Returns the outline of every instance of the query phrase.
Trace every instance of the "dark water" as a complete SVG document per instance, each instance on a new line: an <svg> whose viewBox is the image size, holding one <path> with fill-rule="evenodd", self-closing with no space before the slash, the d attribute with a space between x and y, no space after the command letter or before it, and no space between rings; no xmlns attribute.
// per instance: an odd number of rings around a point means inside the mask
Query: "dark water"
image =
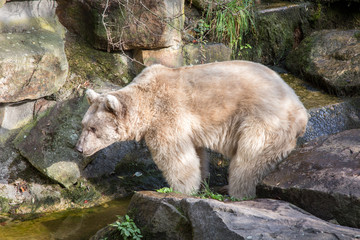
<svg viewBox="0 0 360 240"><path fill-rule="evenodd" d="M103 205L102 206L79 210L73 210L55 213L46 214L42 217L31 220L20 222L12 222L8 223L4 226L0 226L0 240L55 240L59 239L66 240L87 240L100 229L117 220L117 215L121 216L125 215L130 199L116 200Z"/></svg>

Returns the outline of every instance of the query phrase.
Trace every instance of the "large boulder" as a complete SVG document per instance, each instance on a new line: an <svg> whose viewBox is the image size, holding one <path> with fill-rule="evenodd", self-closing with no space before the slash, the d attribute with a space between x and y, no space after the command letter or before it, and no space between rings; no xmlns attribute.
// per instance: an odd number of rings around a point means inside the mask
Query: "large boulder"
<svg viewBox="0 0 360 240"><path fill-rule="evenodd" d="M90 159L84 159L74 148L81 130L81 120L88 107L87 99L84 97L69 100L57 104L49 111L47 115L35 122L26 126L18 135L14 141L16 147L25 158L36 168L45 175L66 187L68 187L77 182L80 176L80 172L87 164Z"/></svg>
<svg viewBox="0 0 360 240"><path fill-rule="evenodd" d="M328 92L343 96L344 95L355 95L360 93L360 30L325 30L316 32L303 40L299 46L286 58L286 65L291 71L302 75L302 76L327 90Z"/></svg>
<svg viewBox="0 0 360 240"><path fill-rule="evenodd" d="M359 219L360 213L360 146L360 129L352 129L333 135L317 139L307 143L303 147L296 150L282 163L278 167L278 169L264 179L262 186L258 186L257 191L257 195L261 197L269 197L288 201L325 220L336 220L339 224L360 228L360 223Z"/></svg>
<svg viewBox="0 0 360 240"><path fill-rule="evenodd" d="M138 192L132 197L128 210L128 214L132 217L146 239L266 239L348 239L354 239L360 236L360 230L340 226L329 223L313 216L289 203L268 199L261 199L249 201L235 202L221 202L214 200L193 198L177 194L162 194L151 192ZM104 230L102 230L91 239L119 239L118 232L113 228L108 227Z"/></svg>
<svg viewBox="0 0 360 240"><path fill-rule="evenodd" d="M313 8L313 5L307 2L297 3L269 4L265 3L255 8L256 12L255 19L254 19L256 27L255 33L251 32L245 36L244 40L251 45L251 48L246 48L240 50L238 58L259 62L268 65L277 65L282 62L294 46L297 46L304 36L308 35L310 31L310 25L309 20L310 14Z"/></svg>
<svg viewBox="0 0 360 240"><path fill-rule="evenodd" d="M55 15L56 2L48 0L39 0L35 1L7 2L0 10L0 102L15 102L27 99L36 99L50 95L59 90L66 80L68 71L68 66L66 57L64 51L64 29L58 21Z"/></svg>
<svg viewBox="0 0 360 240"><path fill-rule="evenodd" d="M61 20L67 28L71 29L81 34L92 43L95 48L111 51L121 49L125 50L136 49L155 49L169 47L178 45L181 41L181 30L183 26L184 19L183 15L184 5L184 0L166 0L124 1L120 0L116 1L109 1L107 8L105 2L100 0L86 0L80 4L76 1L59 1L60 6L59 15ZM70 16L75 16L82 22L90 23L90 25L79 24L79 21L70 21L66 19ZM103 22L103 15L105 11L105 17ZM105 22L107 29L103 26Z"/></svg>

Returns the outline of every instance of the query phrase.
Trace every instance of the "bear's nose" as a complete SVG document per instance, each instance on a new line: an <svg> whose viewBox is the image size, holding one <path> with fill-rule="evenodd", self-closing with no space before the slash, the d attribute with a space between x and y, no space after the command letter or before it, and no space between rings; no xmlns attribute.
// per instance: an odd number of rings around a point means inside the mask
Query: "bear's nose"
<svg viewBox="0 0 360 240"><path fill-rule="evenodd" d="M83 148L79 145L78 144L75 148L78 152L83 153Z"/></svg>

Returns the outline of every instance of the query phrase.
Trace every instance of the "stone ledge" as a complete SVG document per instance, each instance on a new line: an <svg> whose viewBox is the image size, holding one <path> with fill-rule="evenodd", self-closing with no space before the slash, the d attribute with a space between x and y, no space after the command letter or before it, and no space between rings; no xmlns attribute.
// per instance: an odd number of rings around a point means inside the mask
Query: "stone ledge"
<svg viewBox="0 0 360 240"><path fill-rule="evenodd" d="M128 214L132 217L146 239L255 239L338 239L354 239L360 236L360 230L331 224L313 216L293 205L282 201L267 199L260 199L248 201L234 202L220 202L215 200L201 199L173 193L169 194L162 194L154 192L137 192L131 200L128 210ZM108 237L107 239L119 239L115 229L108 227L98 232L91 240L101 239Z"/></svg>

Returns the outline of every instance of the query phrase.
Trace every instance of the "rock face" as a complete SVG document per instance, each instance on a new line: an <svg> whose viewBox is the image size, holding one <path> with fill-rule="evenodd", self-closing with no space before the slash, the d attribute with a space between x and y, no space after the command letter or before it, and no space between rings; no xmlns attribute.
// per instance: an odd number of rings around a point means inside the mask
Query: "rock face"
<svg viewBox="0 0 360 240"><path fill-rule="evenodd" d="M360 93L360 30L349 30L345 31L337 30L325 30L313 33L302 41L298 48L293 51L288 57L286 61L286 66L292 71L301 75L326 89L331 93L334 93L338 95L355 95Z"/></svg>
<svg viewBox="0 0 360 240"><path fill-rule="evenodd" d="M285 3L280 7L276 7L276 2L274 7L269 8L267 3L264 4L257 7L257 14L255 20L256 30L256 34L249 34L245 39L253 48L240 51L240 56L241 58L263 63L267 65L276 65L282 61L287 56L291 49L295 46L302 40L303 36L308 34L310 30L309 17L310 11L313 7L307 2L305 3Z"/></svg>
<svg viewBox="0 0 360 240"><path fill-rule="evenodd" d="M277 200L261 199L251 201L233 202L229 202L225 203L214 200L193 198L177 194L162 194L151 192L138 192L133 197L128 209L128 213L134 220L146 239L265 239L349 239L349 240L359 236L360 230L340 226L329 223L319 219L296 207L291 204ZM108 227L108 232L102 231L92 238L93 240L108 237L107 239L116 239L116 232Z"/></svg>
<svg viewBox="0 0 360 240"><path fill-rule="evenodd" d="M298 139L298 143L304 143L319 137L325 136L338 133L347 130L356 128L360 128L360 98L352 98L336 104L332 104L322 107L309 109L308 114L309 112L310 117L308 123L304 136Z"/></svg>
<svg viewBox="0 0 360 240"><path fill-rule="evenodd" d="M308 143L303 147L296 150L284 162L279 165L278 170L266 177L263 182L263 186L258 187L257 192L258 196L263 197L269 197L288 201L298 206L323 219L328 220L335 219L339 224L360 228L360 133L360 129L352 129L332 136L320 138Z"/></svg>
<svg viewBox="0 0 360 240"><path fill-rule="evenodd" d="M85 98L81 98L62 102L57 104L46 116L42 118L33 125L28 126L20 132L14 141L16 147L20 152L22 156L26 157L31 164L41 172L66 187L68 187L77 182L80 175L80 170L86 166L88 159L84 159L78 152L73 149L77 141L79 133L81 129L80 125L82 118L88 107L87 102Z"/></svg>
<svg viewBox="0 0 360 240"><path fill-rule="evenodd" d="M103 25L102 16L106 5L100 0L93 1L87 0L86 2L90 8L91 14L93 21L94 46L99 49L116 50L121 49L126 50L139 48L144 49L154 49L168 47L178 45L181 40L181 34L179 30L182 30L184 19L182 14L184 7L184 0L158 0L154 1L150 0L142 1L116 1L110 2L106 12L107 16L104 20L111 34L113 45L109 47L108 42L107 33Z"/></svg>
<svg viewBox="0 0 360 240"><path fill-rule="evenodd" d="M36 118L39 114L43 112L48 108L56 103L52 101L48 101L44 99L40 99L38 100L21 103L13 104L9 104L4 106L0 106L0 134L1 138L5 138L10 131L18 129L22 127L32 120Z"/></svg>
<svg viewBox="0 0 360 240"><path fill-rule="evenodd" d="M187 65L194 65L208 63L218 61L218 62L231 60L231 56L232 52L230 48L229 48L223 44L208 44L204 45L196 44L197 45L192 44L188 44L183 47L183 53L186 66Z"/></svg>
<svg viewBox="0 0 360 240"><path fill-rule="evenodd" d="M134 51L134 58L145 65L145 66L143 66L139 64L135 64L135 72L140 73L142 69L146 66L149 66L155 64L161 64L170 67L178 67L183 66L184 62L182 52L182 50L180 46L176 46L172 47L153 50L145 50L141 49L137 50Z"/></svg>
<svg viewBox="0 0 360 240"><path fill-rule="evenodd" d="M0 50L0 102L15 102L27 99L35 99L53 94L65 83L68 71L68 67L64 49L63 35L65 31L56 19L55 14L56 2L48 0L38 0L40 1L22 2L9 2L0 9Z"/></svg>

